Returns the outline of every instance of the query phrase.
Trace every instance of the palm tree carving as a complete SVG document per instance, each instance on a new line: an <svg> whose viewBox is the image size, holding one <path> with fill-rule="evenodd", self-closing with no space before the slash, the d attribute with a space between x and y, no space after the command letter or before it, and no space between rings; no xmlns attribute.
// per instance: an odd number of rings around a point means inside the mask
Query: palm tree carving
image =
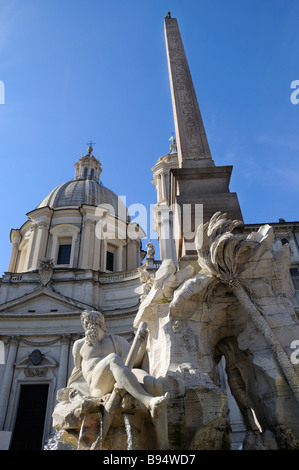
<svg viewBox="0 0 299 470"><path fill-rule="evenodd" d="M233 293L253 322L256 328L261 332L276 358L286 379L298 402L299 402L299 379L289 358L272 330L263 314L263 310L259 307L244 282L240 279L240 275L245 268L247 263L256 258L258 251L266 241L272 229L269 225L262 226L258 232L254 232L247 236L240 233L232 233L242 222L227 220L226 215L218 212L211 218L211 220L198 228L196 239L196 246L198 254L198 262L204 272L210 276L213 276L216 282L220 282L226 285L229 291Z"/></svg>

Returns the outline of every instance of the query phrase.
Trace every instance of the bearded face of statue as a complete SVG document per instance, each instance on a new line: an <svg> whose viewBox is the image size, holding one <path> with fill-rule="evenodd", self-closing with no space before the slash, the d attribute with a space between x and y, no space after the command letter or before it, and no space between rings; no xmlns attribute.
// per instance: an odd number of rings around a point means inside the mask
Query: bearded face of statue
<svg viewBox="0 0 299 470"><path fill-rule="evenodd" d="M104 318L102 315L97 312L89 312L85 311L81 316L81 321L85 332L85 336L87 344L91 346L95 344L104 334L105 336L106 328Z"/></svg>
<svg viewBox="0 0 299 470"><path fill-rule="evenodd" d="M85 330L85 336L87 344L90 346L94 345L98 339L99 326L96 324L89 324L87 328Z"/></svg>

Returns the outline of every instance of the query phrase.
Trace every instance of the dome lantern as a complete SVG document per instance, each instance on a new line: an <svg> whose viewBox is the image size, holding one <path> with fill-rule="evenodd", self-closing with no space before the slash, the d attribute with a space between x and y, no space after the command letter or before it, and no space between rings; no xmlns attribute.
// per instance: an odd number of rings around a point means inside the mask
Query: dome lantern
<svg viewBox="0 0 299 470"><path fill-rule="evenodd" d="M93 156L93 141L88 144L87 154L82 156L75 164L75 174L74 179L55 187L41 202L36 208L48 207L52 209L75 207L79 207L83 205L100 206L104 206L109 207L118 219L129 222L130 218L126 206L118 196L111 190L100 183L99 178L102 170L100 161Z"/></svg>
<svg viewBox="0 0 299 470"><path fill-rule="evenodd" d="M93 149L92 144L94 143L90 141L88 148L87 154L82 156L75 164L75 180L82 179L86 180L87 179L93 180L99 182L100 175L102 171L101 167L101 163L92 155Z"/></svg>

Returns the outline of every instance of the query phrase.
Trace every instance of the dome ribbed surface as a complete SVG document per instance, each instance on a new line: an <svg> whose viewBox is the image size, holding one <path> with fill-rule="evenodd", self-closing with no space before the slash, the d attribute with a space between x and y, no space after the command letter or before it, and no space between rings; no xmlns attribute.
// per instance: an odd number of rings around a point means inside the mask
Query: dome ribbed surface
<svg viewBox="0 0 299 470"><path fill-rule="evenodd" d="M123 220L128 220L129 218L125 205L117 195L112 191L104 186L93 180L85 179L78 180L73 180L62 184L53 189L43 200L37 207L38 208L44 207L57 208L68 207L72 206L77 207L83 205L83 204L96 206L103 205L107 205L112 206L117 217Z"/></svg>

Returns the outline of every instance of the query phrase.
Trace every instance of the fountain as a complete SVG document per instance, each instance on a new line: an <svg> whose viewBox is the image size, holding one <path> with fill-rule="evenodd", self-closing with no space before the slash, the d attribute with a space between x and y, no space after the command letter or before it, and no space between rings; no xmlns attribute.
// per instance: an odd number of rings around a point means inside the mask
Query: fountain
<svg viewBox="0 0 299 470"><path fill-rule="evenodd" d="M74 344L75 368L66 387L58 392L58 403L53 412L53 424L59 435L58 440L62 440L75 449L101 450L158 450L162 449L185 450L217 450L230 448L230 432L227 388L219 378L222 357L225 357L225 374L233 396L242 416L246 430L244 449L299 449L299 373L290 360L290 344L299 338L299 326L292 302L289 275L290 262L288 248L284 246L279 254L273 252L274 230L267 225L246 236L238 231L239 222L227 220L226 214L216 213L207 224L199 226L197 240L198 265L177 269L171 260L164 260L144 293L134 324L137 332L132 346L115 335L107 335L100 312L82 312L82 322L86 336ZM148 276L143 272L142 280L148 281Z"/></svg>
<svg viewBox="0 0 299 470"><path fill-rule="evenodd" d="M123 415L124 419L125 426L127 438L127 450L133 450L133 443L131 426L128 413Z"/></svg>

